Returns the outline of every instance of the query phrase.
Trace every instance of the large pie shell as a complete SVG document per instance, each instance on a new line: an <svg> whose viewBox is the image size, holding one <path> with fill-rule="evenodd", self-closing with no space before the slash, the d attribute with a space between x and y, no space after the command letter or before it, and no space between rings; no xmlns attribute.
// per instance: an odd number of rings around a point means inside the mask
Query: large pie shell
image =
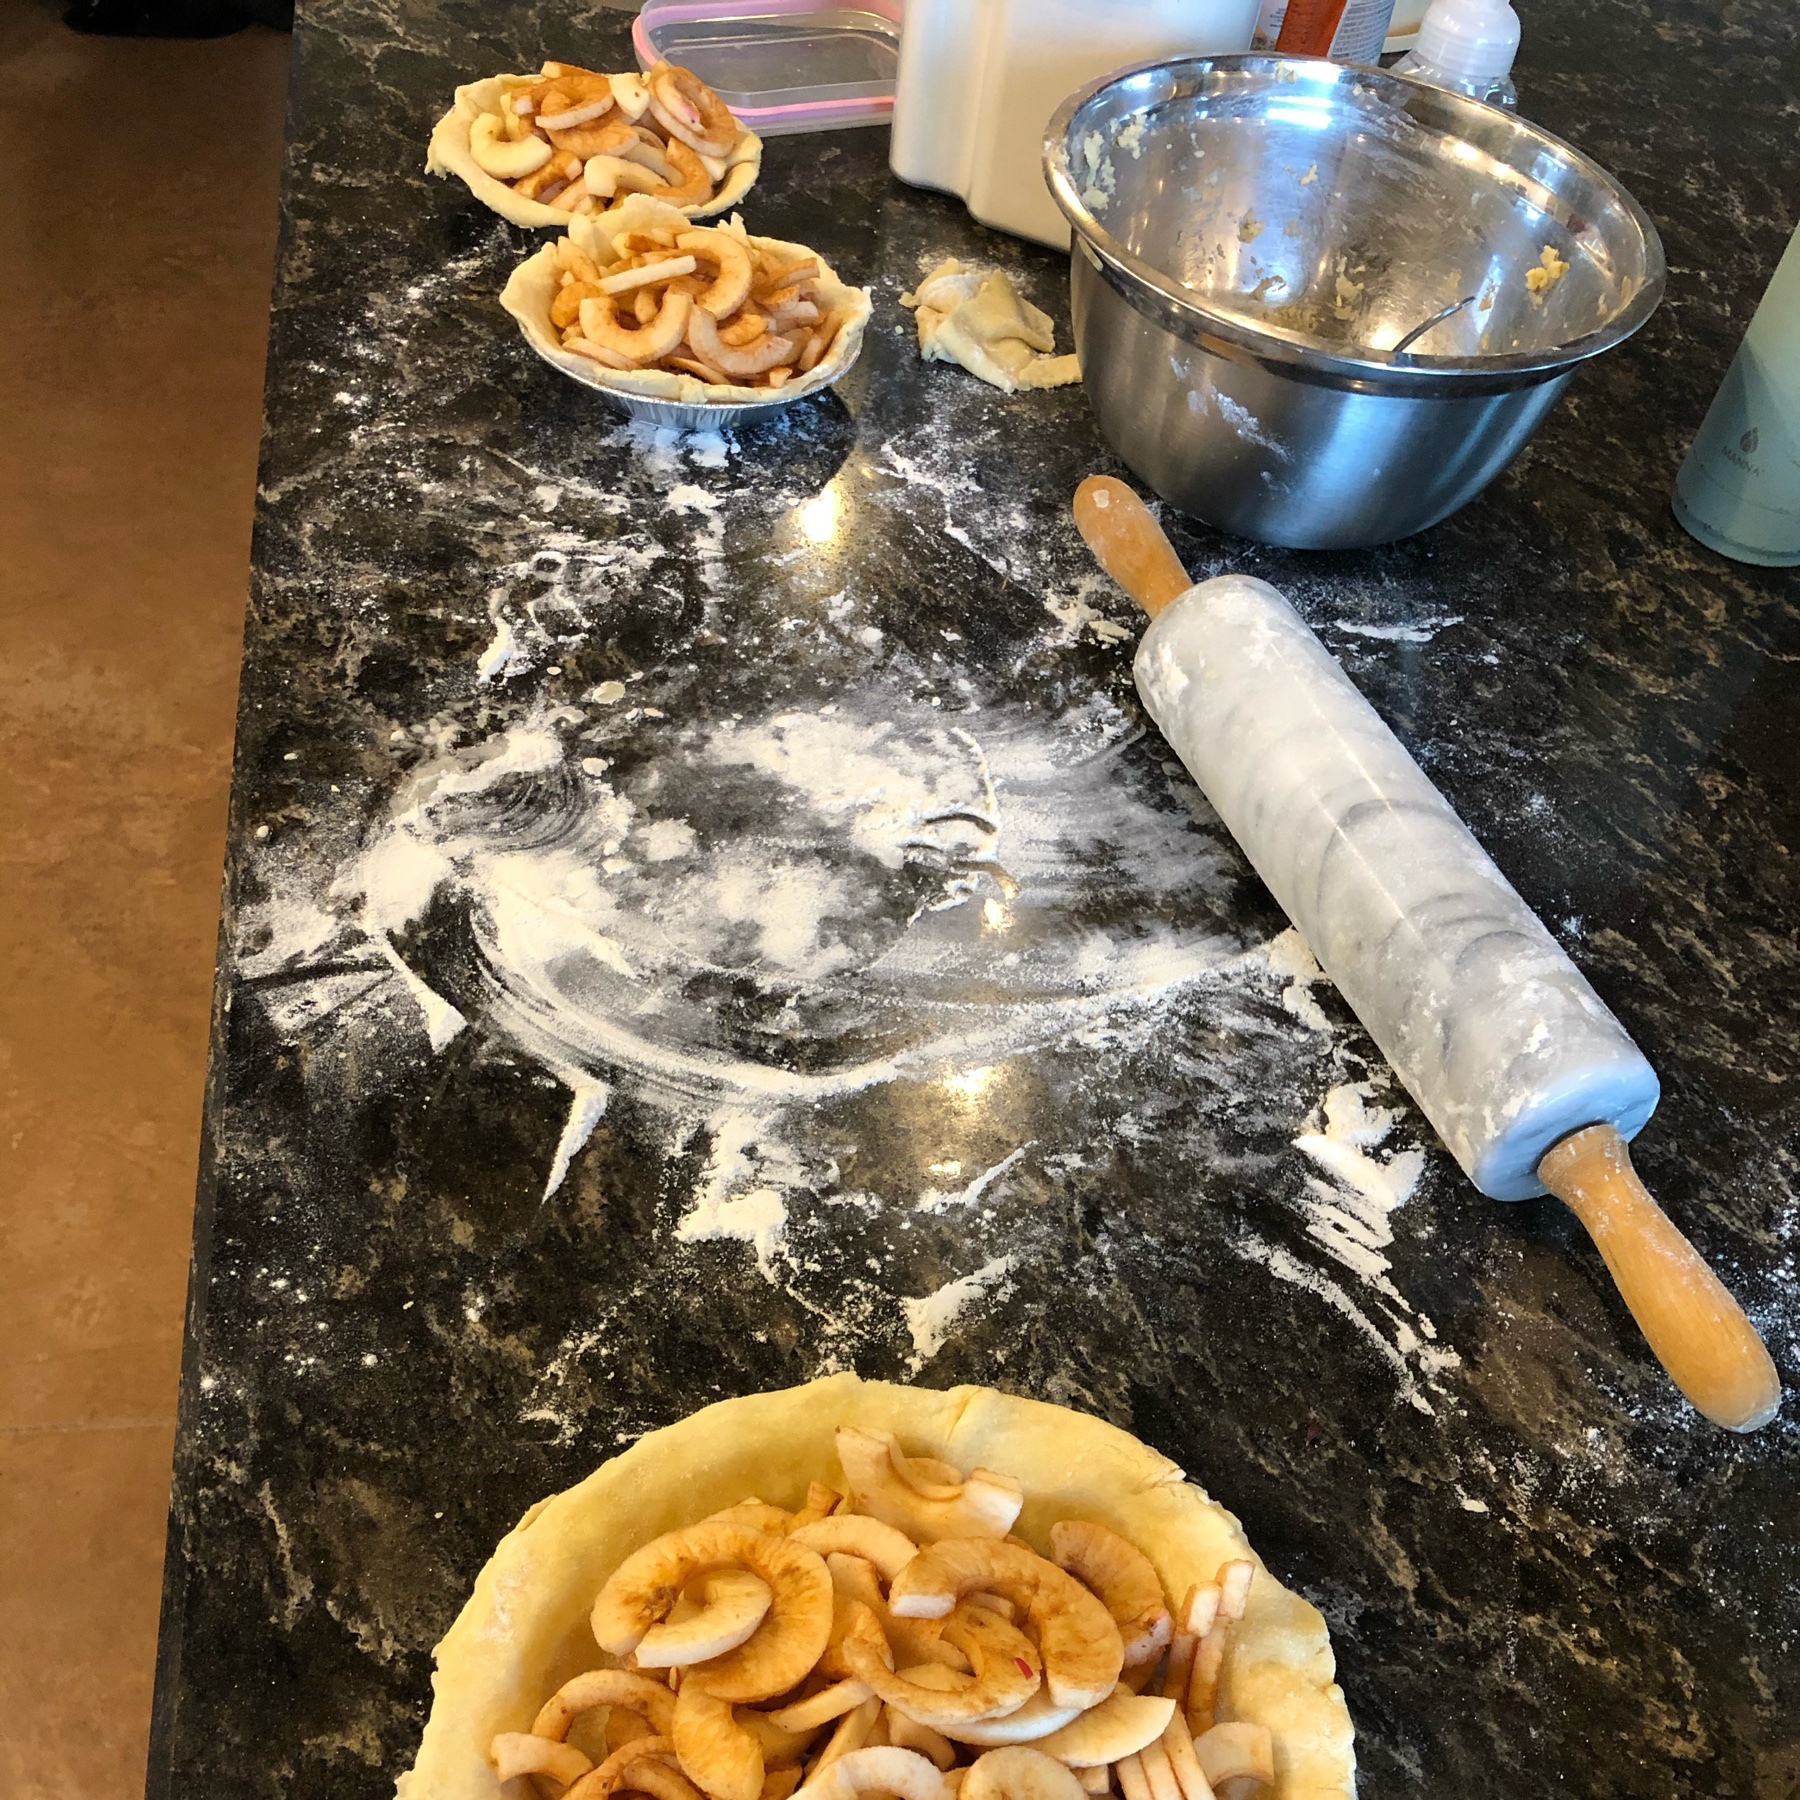
<svg viewBox="0 0 1800 1800"><path fill-rule="evenodd" d="M482 1569L468 1603L435 1650L434 1701L414 1768L398 1782L398 1800L532 1800L524 1778L503 1788L485 1754L496 1732L528 1730L541 1703L572 1675L603 1662L588 1627L592 1601L611 1572L640 1544L751 1496L797 1508L812 1477L843 1486L832 1435L841 1423L891 1429L909 1452L940 1458L966 1470L982 1465L1017 1478L1028 1497L1016 1529L1041 1547L1059 1517L1093 1518L1121 1532L1145 1551L1174 1599L1235 1557L1257 1564L1246 1614L1231 1634L1218 1690L1219 1718L1266 1723L1276 1744L1273 1800L1347 1800L1355 1792L1353 1735L1324 1620L1313 1606L1281 1586L1254 1555L1236 1518L1186 1479L1175 1465L1125 1432L1086 1414L977 1387L935 1391L862 1380L845 1373L786 1390L720 1402L645 1437L576 1486L531 1507Z"/></svg>
<svg viewBox="0 0 1800 1800"><path fill-rule="evenodd" d="M564 348L548 314L560 280L554 245L547 245L515 269L500 297L539 354L575 379L593 387L695 405L787 402L827 387L842 377L855 362L873 305L867 290L843 284L821 257L815 287L822 314L841 306L851 313L817 367L778 389L712 385L689 374L665 369L615 370ZM627 231L684 230L690 224L676 209L647 195L633 194L621 207L598 218L564 217L569 235L603 270L616 259L612 240ZM717 229L729 230L760 248L780 252L791 259L818 254L806 246L748 234L736 218Z"/></svg>
<svg viewBox="0 0 1800 1800"><path fill-rule="evenodd" d="M428 147L426 171L442 177L454 172L485 205L514 223L527 228L567 227L572 214L524 197L480 168L470 151L470 134L474 120L483 112L502 114L505 95L543 80L542 74L502 74L457 87L454 106L435 124ZM706 218L726 211L745 195L759 174L763 141L746 127L728 154L725 176L711 200L679 209L689 218Z"/></svg>

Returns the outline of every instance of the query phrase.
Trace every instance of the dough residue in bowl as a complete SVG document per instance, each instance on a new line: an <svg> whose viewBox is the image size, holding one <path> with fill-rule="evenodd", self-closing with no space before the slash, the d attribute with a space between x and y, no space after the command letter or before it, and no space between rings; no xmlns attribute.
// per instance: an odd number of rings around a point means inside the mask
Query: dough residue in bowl
<svg viewBox="0 0 1800 1800"><path fill-rule="evenodd" d="M1570 266L1567 261L1560 257L1554 247L1546 245L1542 250L1539 264L1532 266L1526 273L1526 285L1532 293L1541 295L1566 275Z"/></svg>

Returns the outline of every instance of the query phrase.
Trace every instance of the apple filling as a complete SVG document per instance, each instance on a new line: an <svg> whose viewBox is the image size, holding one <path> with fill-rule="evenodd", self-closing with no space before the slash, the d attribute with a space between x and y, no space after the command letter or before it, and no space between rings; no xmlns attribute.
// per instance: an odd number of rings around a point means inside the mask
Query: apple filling
<svg viewBox="0 0 1800 1800"><path fill-rule="evenodd" d="M1075 1800L1117 1792L1126 1800L1241 1800L1274 1780L1274 1743L1268 1726L1216 1717L1220 1672L1233 1627L1244 1616L1255 1564L1231 1559L1172 1605L1149 1558L1122 1534L1089 1519L1059 1519L1038 1546L1013 1531L1027 1496L1008 1475L906 1455L891 1432L848 1424L835 1433L846 1493L816 1481L798 1511L750 1499L641 1545L612 1572L592 1604L592 1636L609 1663L576 1675L544 1700L530 1730L494 1736L488 1755L502 1781L527 1776L545 1800L603 1800L626 1793L671 1800L845 1800L868 1793L910 1800Z"/></svg>

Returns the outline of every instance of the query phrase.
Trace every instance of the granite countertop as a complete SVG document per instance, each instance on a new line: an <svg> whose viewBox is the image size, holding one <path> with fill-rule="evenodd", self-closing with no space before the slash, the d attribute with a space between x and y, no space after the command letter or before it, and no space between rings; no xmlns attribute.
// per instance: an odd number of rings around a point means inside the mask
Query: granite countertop
<svg viewBox="0 0 1800 1800"><path fill-rule="evenodd" d="M1330 1619L1369 1795L1791 1796L1800 1782L1800 1442L1795 1409L1747 1440L1699 1424L1653 1364L1577 1224L1555 1203L1482 1201L1431 1138L1135 703L1130 605L1092 570L1067 516L1075 481L1114 464L1077 389L1006 397L918 358L899 292L945 254L1003 264L1067 332L1067 265L889 177L881 129L773 140L745 211L754 230L814 244L875 299L865 354L839 391L736 437L676 437L619 421L529 353L496 296L535 239L419 171L427 129L458 80L555 56L627 67L626 19L589 6L322 0L301 9L149 1795L155 1800L382 1796L410 1762L429 1703L430 1652L496 1540L529 1504L695 1405L844 1368L938 1385L982 1381L1101 1413L1163 1450L1241 1517L1262 1555ZM1790 1386L1800 1377L1795 1251L1800 1124L1799 579L1726 563L1683 535L1666 504L1674 472L1793 223L1795 20L1777 3L1525 7L1524 110L1613 168L1658 222L1671 264L1668 300L1639 338L1584 371L1517 465L1462 514L1413 540L1366 553L1279 553L1171 521L1190 569L1267 576L1299 606L1641 1042L1666 1084L1638 1167L1758 1321Z"/></svg>

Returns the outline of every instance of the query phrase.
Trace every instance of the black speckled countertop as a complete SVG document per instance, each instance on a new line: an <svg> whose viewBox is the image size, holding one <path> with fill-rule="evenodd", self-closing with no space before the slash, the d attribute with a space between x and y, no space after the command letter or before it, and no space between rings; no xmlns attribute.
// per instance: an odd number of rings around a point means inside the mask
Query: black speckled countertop
<svg viewBox="0 0 1800 1800"><path fill-rule="evenodd" d="M733 440L629 428L529 353L495 296L534 240L420 171L425 135L457 80L554 56L626 67L625 18L588 7L319 0L299 33L150 1785L152 1800L382 1796L411 1760L429 1701L430 1654L496 1539L530 1503L696 1404L845 1367L939 1385L979 1380L1095 1411L1138 1432L1238 1513L1269 1564L1329 1617L1370 1795L1791 1798L1800 1788L1800 1413L1742 1441L1702 1425L1672 1396L1575 1223L1554 1203L1481 1200L1432 1140L1138 710L1128 671L1135 617L1086 560L1066 513L1076 479L1111 463L1078 389L1007 397L919 359L897 295L941 255L999 261L1068 329L1063 259L975 227L959 204L894 182L879 129L770 142L751 228L814 244L876 300L864 357L839 391ZM1638 339L1584 371L1519 463L1462 514L1416 539L1366 553L1276 553L1172 522L1190 569L1266 575L1300 606L1642 1043L1666 1084L1638 1166L1753 1313L1791 1386L1800 1376L1795 1252L1800 1158L1800 577L1730 565L1682 535L1666 504L1674 472L1795 220L1800 58L1789 7L1527 4L1523 107L1614 170L1656 219L1671 263L1667 302Z"/></svg>

